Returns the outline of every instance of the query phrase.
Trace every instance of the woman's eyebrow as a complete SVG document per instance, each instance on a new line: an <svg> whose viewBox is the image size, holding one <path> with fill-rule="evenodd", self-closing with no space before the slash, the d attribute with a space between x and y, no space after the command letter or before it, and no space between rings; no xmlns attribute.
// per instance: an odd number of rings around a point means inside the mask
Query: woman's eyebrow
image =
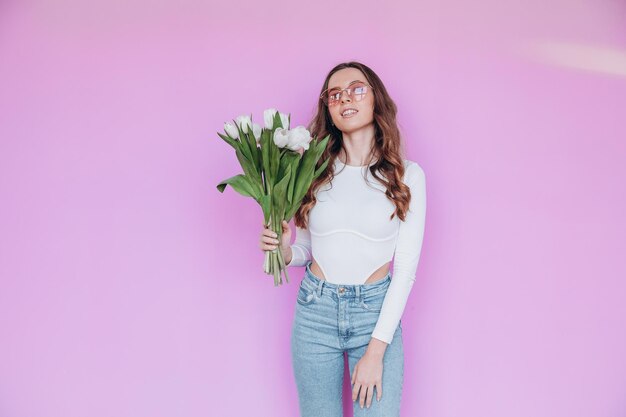
<svg viewBox="0 0 626 417"><path fill-rule="evenodd" d="M356 82L360 82L360 80L355 80L351 81L348 85L348 86ZM337 89L341 87L337 86L335 87L331 87L327 89L329 90L336 89L337 87Z"/></svg>

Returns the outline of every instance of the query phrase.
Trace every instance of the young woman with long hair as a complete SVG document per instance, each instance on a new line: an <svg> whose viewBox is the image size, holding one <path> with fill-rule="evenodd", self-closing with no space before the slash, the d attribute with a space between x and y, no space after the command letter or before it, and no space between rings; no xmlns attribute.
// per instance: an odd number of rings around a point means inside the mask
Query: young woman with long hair
<svg viewBox="0 0 626 417"><path fill-rule="evenodd" d="M352 61L337 65L327 75L322 87L316 114L308 127L313 137L331 136L319 164L330 158L327 168L313 183L295 216L296 240L291 245L291 230L288 222L283 222L283 234L280 243L267 227L261 231L260 250L274 250L280 244L288 266L305 266L305 273L299 287L291 339L292 360L302 417L341 417L344 352L347 356L351 377L354 417L372 415L388 417L399 416L404 364L401 317L414 281L423 241L426 207L425 173L418 163L404 158L401 137L396 121L397 108L379 77L367 65ZM394 263L393 278L389 268L392 257Z"/></svg>

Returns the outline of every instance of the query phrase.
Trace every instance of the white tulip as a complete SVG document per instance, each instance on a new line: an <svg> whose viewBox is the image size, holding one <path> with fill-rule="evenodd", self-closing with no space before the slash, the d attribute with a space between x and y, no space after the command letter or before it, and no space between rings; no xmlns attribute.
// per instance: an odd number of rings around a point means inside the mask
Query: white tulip
<svg viewBox="0 0 626 417"><path fill-rule="evenodd" d="M280 127L275 130L273 137L273 141L279 148L283 148L288 144L289 140L289 132L287 129L281 128Z"/></svg>
<svg viewBox="0 0 626 417"><path fill-rule="evenodd" d="M274 108L269 108L264 111L264 118L265 128L270 129L270 131L273 127L273 122L275 114L278 111Z"/></svg>
<svg viewBox="0 0 626 417"><path fill-rule="evenodd" d="M253 123L252 128L253 134L256 140L257 144L259 144L261 136L262 128L259 124L255 123Z"/></svg>
<svg viewBox="0 0 626 417"><path fill-rule="evenodd" d="M237 125L238 124L239 125L244 133L248 133L248 128L250 127L251 129L252 125L251 116L249 115L241 115L236 118Z"/></svg>
<svg viewBox="0 0 626 417"><path fill-rule="evenodd" d="M234 139L238 139L239 137L239 132L236 126L229 122L225 122L224 125L224 129L228 136Z"/></svg>
<svg viewBox="0 0 626 417"><path fill-rule="evenodd" d="M290 150L297 151L301 148L308 151L312 138L309 131L303 126L297 126L297 127L289 131L289 140L287 146Z"/></svg>
<svg viewBox="0 0 626 417"><path fill-rule="evenodd" d="M283 128L285 129L289 129L289 119L287 114L279 112L282 125Z"/></svg>

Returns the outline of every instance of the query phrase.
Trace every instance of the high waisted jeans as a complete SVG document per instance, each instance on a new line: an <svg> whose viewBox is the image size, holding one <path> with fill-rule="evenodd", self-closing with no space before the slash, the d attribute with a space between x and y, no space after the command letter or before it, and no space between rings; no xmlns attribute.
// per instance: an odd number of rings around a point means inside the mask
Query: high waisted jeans
<svg viewBox="0 0 626 417"><path fill-rule="evenodd" d="M385 295L391 281L391 271L386 277L371 284L353 285L333 284L314 275L310 270L311 261L308 262L298 293L291 339L292 362L298 392L301 417L343 417L342 393L344 370L344 352L346 352L351 376L357 363L365 353L378 318ZM404 357L402 341L401 321L395 331L392 342L387 346L383 359L382 394L381 401L377 401L377 388L374 389L371 407L360 408L359 396L353 404L354 417L370 416L385 417L399 417L399 412L403 379Z"/></svg>

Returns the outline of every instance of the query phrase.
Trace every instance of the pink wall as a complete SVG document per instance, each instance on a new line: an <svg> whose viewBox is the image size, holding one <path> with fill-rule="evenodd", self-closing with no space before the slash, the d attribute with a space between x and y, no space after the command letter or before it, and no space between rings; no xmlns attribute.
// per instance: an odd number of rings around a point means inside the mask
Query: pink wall
<svg viewBox="0 0 626 417"><path fill-rule="evenodd" d="M417 280L402 319L406 354L403 417L616 417L626 415L626 267L624 263L626 146L626 4L614 0L494 1L352 2L309 3L295 7L292 2L180 2L60 0L53 2L3 1L0 10L0 417L297 416L297 399L289 355L289 335L302 268L291 268L292 283L276 289L262 271L263 255L257 245L262 219L259 207L230 190L220 195L215 184L240 171L234 154L215 134L226 120L251 111L257 121L268 106L292 113L293 123L304 124L310 119L324 75L338 62L357 58L379 73L397 103L409 158L418 161L427 172L429 201L425 239Z"/></svg>

